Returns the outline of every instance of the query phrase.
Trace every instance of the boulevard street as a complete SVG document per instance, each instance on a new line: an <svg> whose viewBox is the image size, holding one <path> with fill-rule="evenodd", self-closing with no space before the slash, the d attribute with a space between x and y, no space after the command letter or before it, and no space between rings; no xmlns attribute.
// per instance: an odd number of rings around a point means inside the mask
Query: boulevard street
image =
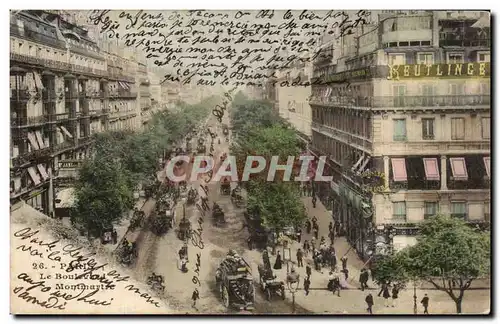
<svg viewBox="0 0 500 324"><path fill-rule="evenodd" d="M233 249L251 265L255 290L255 308L251 313L292 313L294 308L296 313L343 314L366 314L365 297L369 291L374 297L373 314L413 314L413 286L411 285L401 292L396 307L384 307L384 299L377 296L379 289L377 285L370 280L367 285L371 288L362 292L358 280L363 263L349 246L344 237L336 237L334 244L338 258L346 255L349 272L348 289L342 289L340 298L326 289L328 281L328 269L324 268L321 272L315 271L310 255L304 258L304 265L308 264L313 268L309 296L305 295L302 284L305 276L305 268L296 266L296 252L305 240L310 240L312 236L303 229L302 243L294 242L291 248L292 263L300 275L300 284L295 296L295 308L292 303L292 295L287 288L285 301L277 296L268 302L259 287L257 266L262 263L262 253L257 250L249 250L247 243L248 234L243 214L244 208L236 208L228 196L221 195L219 183L209 182L208 200L210 208L216 201L224 211L226 224L220 227L213 225L211 211L207 211L204 219L202 237L204 244L203 250L194 246L188 240L189 270L186 274L180 271L178 252L183 244L174 231L181 220L184 212L183 201L177 202L174 229L170 229L166 235L158 237L146 227L141 228L137 241L138 247L138 256L132 267L138 279L145 282L152 272L164 276L165 290L163 294L164 300L180 313L249 313L249 311L240 311L224 307L216 287L215 273L218 266L229 250ZM455 313L455 305L446 293L435 290L425 290L418 287L417 292L418 314L423 312L420 301L424 294L428 294L430 301L429 311L434 314L441 313ZM482 313L489 309L489 289L468 290L464 296L463 313ZM311 197L302 197L309 218L317 217L319 226L319 238L328 236L328 224L332 220L330 212L318 201L314 209ZM220 132L221 145L215 138L213 155L216 160L224 153L229 153L229 144ZM185 205L185 212L194 230L202 213L193 205ZM199 277L200 285L193 284L193 278L197 254L200 255ZM154 209L155 203L154 199L149 199L142 208L147 217ZM287 267L283 266L281 270L273 270L279 280L286 281ZM196 304L196 309L192 307L192 292L196 286L200 297ZM198 189L201 179L187 185ZM271 264L274 264L275 256L270 254Z"/></svg>

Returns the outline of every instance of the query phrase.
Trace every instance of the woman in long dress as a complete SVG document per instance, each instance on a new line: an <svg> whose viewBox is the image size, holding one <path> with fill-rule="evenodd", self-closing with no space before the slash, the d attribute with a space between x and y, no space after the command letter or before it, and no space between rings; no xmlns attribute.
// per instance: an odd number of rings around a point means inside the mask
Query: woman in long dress
<svg viewBox="0 0 500 324"><path fill-rule="evenodd" d="M276 270L278 270L282 268L282 263L280 251L277 251L277 254L274 266L273 268Z"/></svg>

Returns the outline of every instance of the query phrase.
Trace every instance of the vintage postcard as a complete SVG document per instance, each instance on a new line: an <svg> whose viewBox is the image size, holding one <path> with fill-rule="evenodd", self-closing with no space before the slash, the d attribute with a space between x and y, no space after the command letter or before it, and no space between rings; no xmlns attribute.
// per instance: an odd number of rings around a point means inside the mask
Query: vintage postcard
<svg viewBox="0 0 500 324"><path fill-rule="evenodd" d="M449 10L10 10L10 306L12 314L257 314L392 315L490 314L491 294L490 195L491 183L491 20L489 11Z"/></svg>

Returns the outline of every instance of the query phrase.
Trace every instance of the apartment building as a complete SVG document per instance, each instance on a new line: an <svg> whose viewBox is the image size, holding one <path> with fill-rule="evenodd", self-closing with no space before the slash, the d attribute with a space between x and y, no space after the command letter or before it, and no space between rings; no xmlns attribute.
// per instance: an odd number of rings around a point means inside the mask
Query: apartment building
<svg viewBox="0 0 500 324"><path fill-rule="evenodd" d="M85 28L66 21L55 11L28 10L12 12L10 19L10 86L11 123L11 141L10 196L11 202L21 199L48 215L53 215L54 189L68 183L74 176L74 171L90 153L91 135L107 129L115 123L115 117L123 121L120 125L127 124L136 112L130 108L132 95L128 92L133 86L134 78L119 69L121 62L117 63L99 49L95 42L89 38Z"/></svg>
<svg viewBox="0 0 500 324"><path fill-rule="evenodd" d="M427 218L440 213L462 218L473 223L488 225L490 218L490 55L491 41L489 12L445 11L415 13L381 14L377 25L370 30L366 27L342 38L339 59L332 62L316 62L315 75L337 83L313 87L311 100L312 116L312 141L311 150L315 155L329 155L326 173L334 178L330 189L317 185L317 190L330 196L334 218L341 222L347 238L362 257L382 254L414 243L418 223Z"/></svg>
<svg viewBox="0 0 500 324"><path fill-rule="evenodd" d="M308 82L312 73L312 65L303 63L299 61L288 69L279 71L279 77L276 85L277 91L276 105L280 116L289 122L295 129L299 138L307 144L311 139L311 109L308 102L311 95L311 87L291 86L295 80L300 80L300 82Z"/></svg>

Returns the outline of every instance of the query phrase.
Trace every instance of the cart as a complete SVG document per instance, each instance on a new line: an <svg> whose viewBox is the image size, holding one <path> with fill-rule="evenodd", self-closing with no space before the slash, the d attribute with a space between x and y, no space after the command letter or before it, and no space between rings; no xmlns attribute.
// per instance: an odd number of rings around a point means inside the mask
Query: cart
<svg viewBox="0 0 500 324"><path fill-rule="evenodd" d="M259 283L261 288L265 295L267 300L270 302L273 296L279 296L283 300L285 300L285 285L283 281L278 281L270 268L267 268L262 265L258 265L259 277Z"/></svg>

